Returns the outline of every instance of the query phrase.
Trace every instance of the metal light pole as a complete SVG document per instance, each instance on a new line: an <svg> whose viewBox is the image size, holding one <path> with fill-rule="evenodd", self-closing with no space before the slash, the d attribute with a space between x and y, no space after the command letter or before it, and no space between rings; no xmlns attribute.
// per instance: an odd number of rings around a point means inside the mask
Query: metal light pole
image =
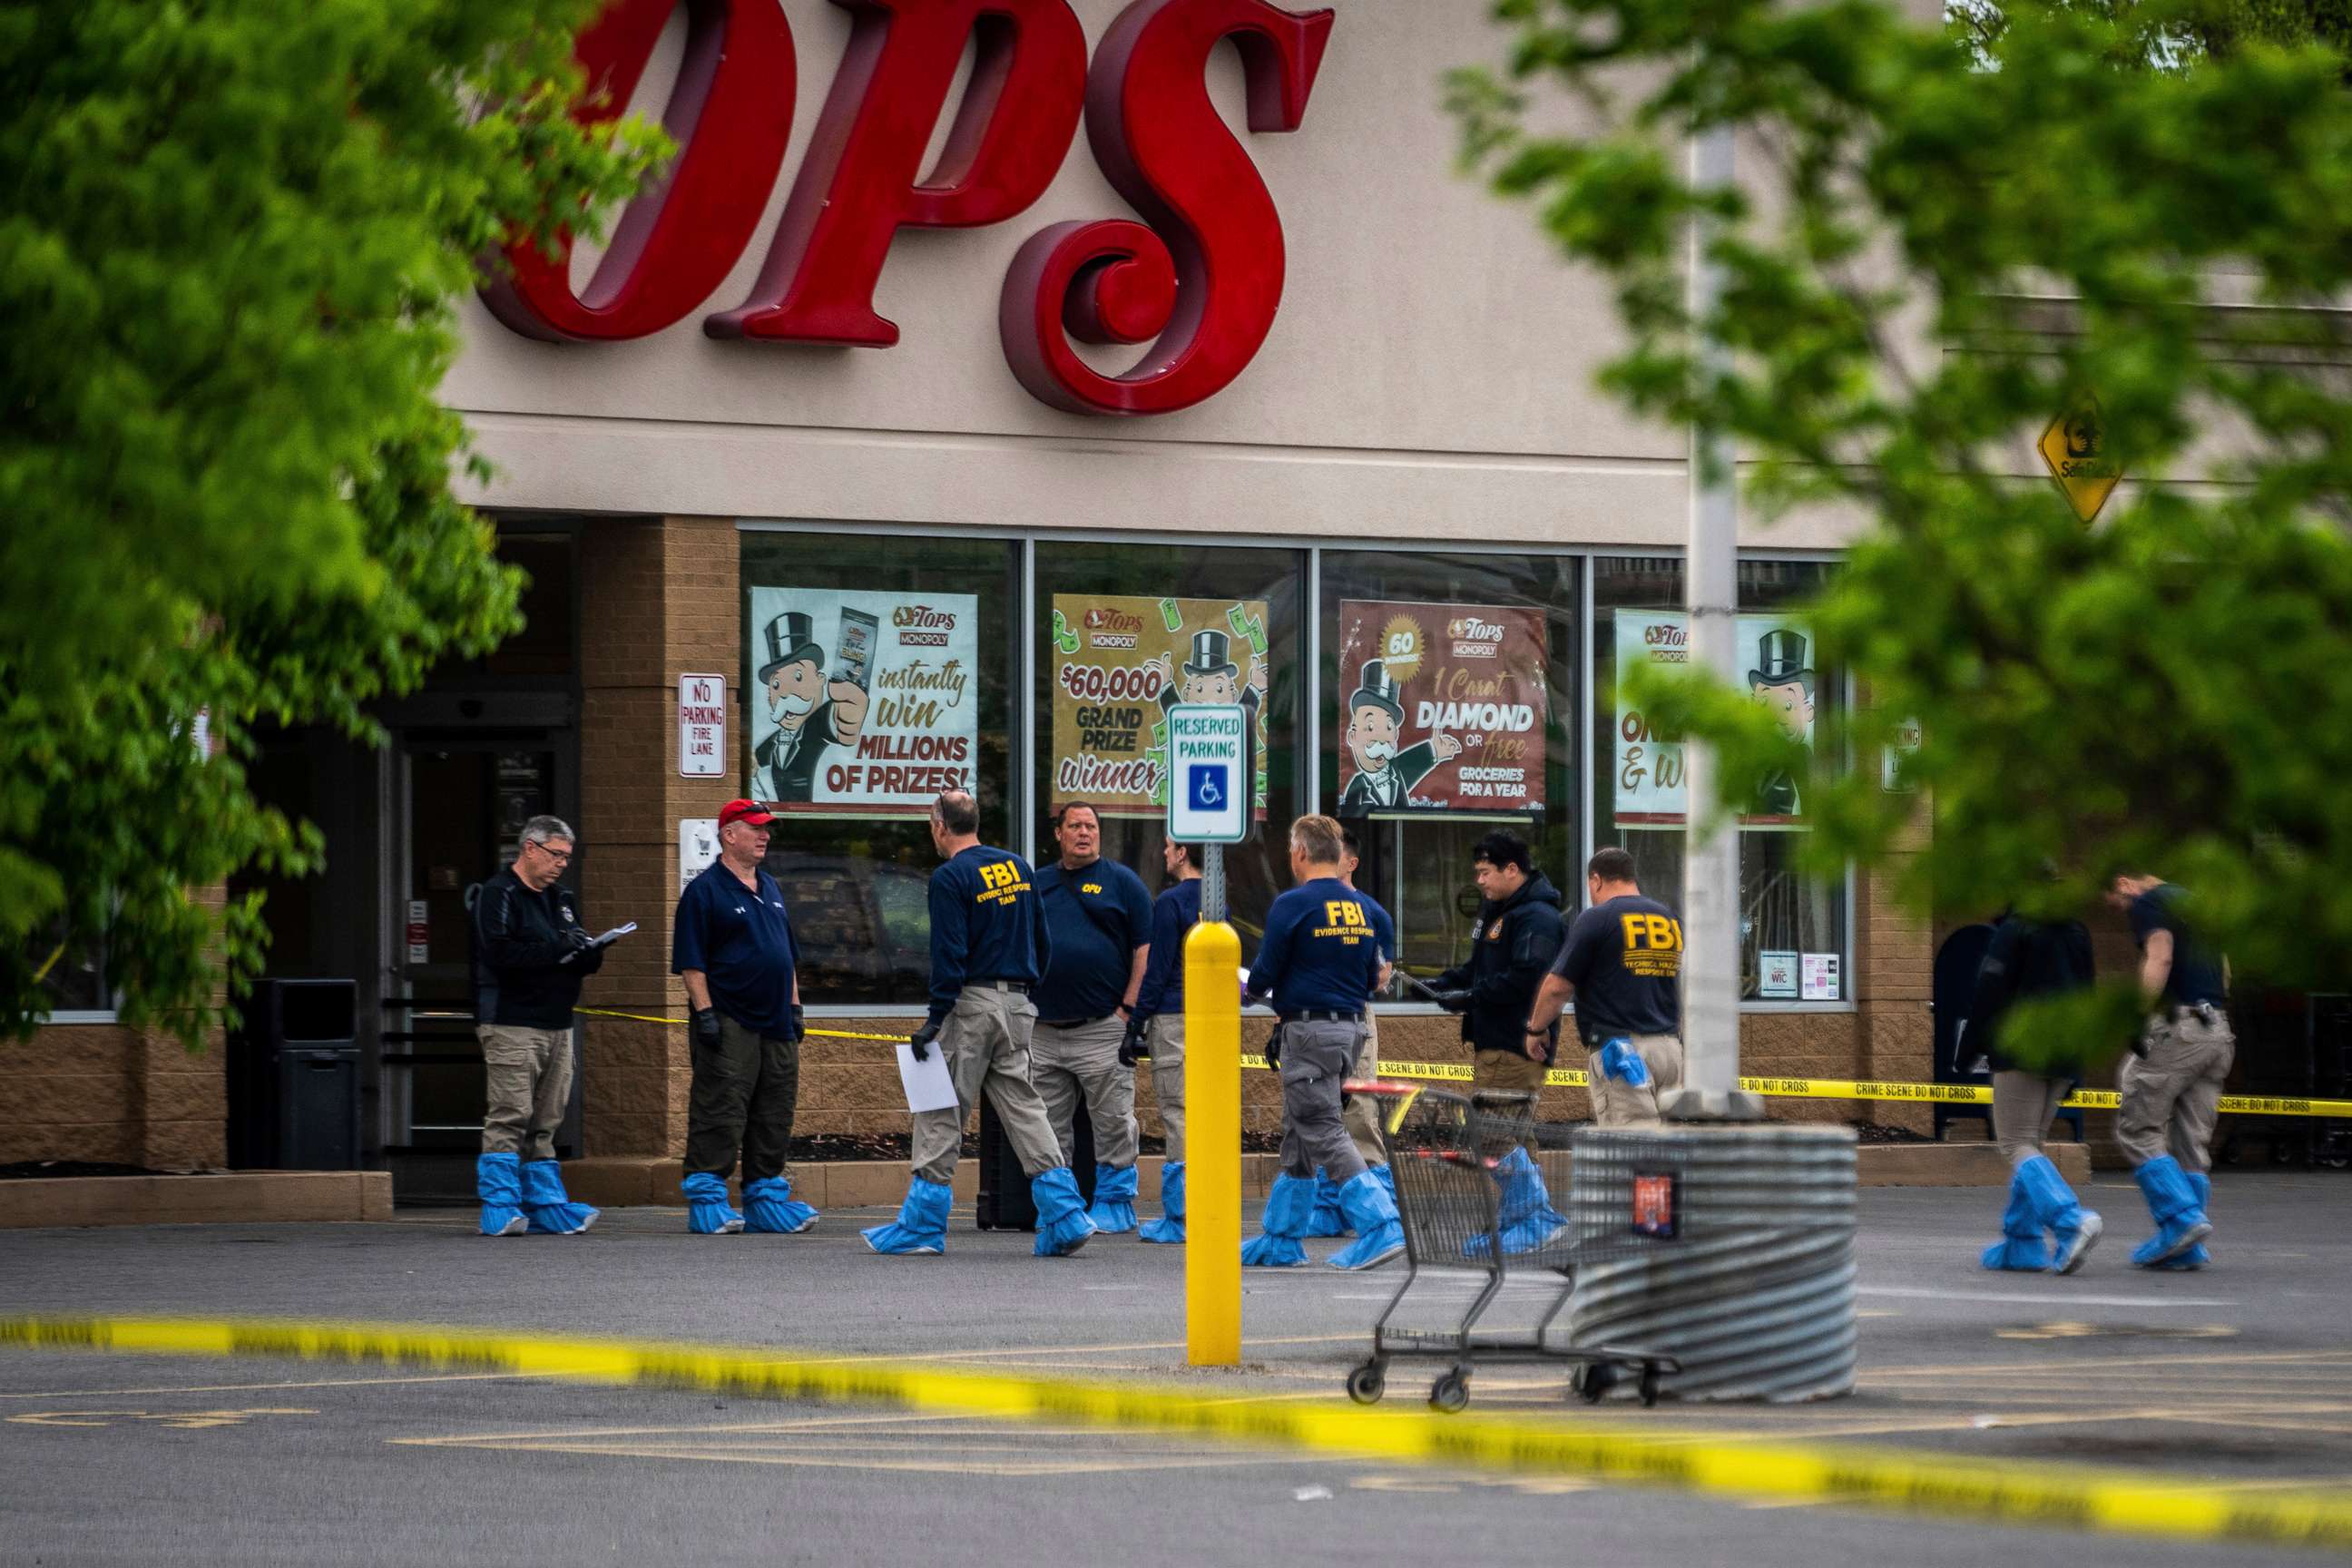
<svg viewBox="0 0 2352 1568"><path fill-rule="evenodd" d="M1685 947L1681 973L1685 1070L1684 1085L1660 1108L1674 1120L1757 1119L1764 1114L1761 1099L1738 1090L1739 864L1736 825L1706 826L1717 800L1719 760L1712 744L1693 737L1685 743L1686 848L1682 911ZM1727 685L1738 680L1736 458L1724 430L1695 422L1690 437L1690 507L1685 572L1690 665ZM1729 187L1734 178L1734 132L1727 125L1705 130L1692 139L1692 185L1700 192ZM1706 253L1714 225L1703 218L1692 226L1688 290L1691 318L1701 324L1712 319L1720 297L1722 276ZM1700 372L1710 376L1727 364L1727 351L1703 329L1697 351Z"/></svg>

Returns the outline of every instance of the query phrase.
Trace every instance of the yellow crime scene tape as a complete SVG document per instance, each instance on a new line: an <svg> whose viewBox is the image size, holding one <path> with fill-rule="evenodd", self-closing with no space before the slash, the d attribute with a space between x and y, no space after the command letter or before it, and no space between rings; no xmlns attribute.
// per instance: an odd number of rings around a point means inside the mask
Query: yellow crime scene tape
<svg viewBox="0 0 2352 1568"><path fill-rule="evenodd" d="M1983 1085L1742 1076L1739 1088L1765 1097L1991 1104L1992 1089ZM2352 1118L2352 1100L2282 1097L2222 1096L2219 1111L2264 1115ZM1470 1063L1381 1062L1379 1070L1381 1077L1442 1082L1471 1082L1475 1073ZM2116 1110L2121 1101L2117 1091L2076 1089L2062 1103L2064 1108ZM863 1033L811 1027L808 1036L896 1044L908 1037L903 1035ZM582 1007L582 1015L683 1026L688 1020ZM1545 1075L1548 1087L1588 1087L1588 1074L1581 1069L1552 1068ZM1263 1055L1244 1053L1240 1063L1244 1069L1273 1070Z"/></svg>
<svg viewBox="0 0 2352 1568"><path fill-rule="evenodd" d="M770 1349L514 1334L431 1326L31 1315L0 1318L0 1346L211 1358L249 1356L498 1373L776 1400L876 1405L993 1419L1158 1433L1347 1457L1673 1487L1702 1493L1870 1506L1972 1522L1992 1521L2172 1540L2221 1540L2352 1550L2352 1501L2318 1492L2234 1495L2185 1478L2128 1475L2037 1461L2009 1463L1900 1454L1883 1449L1649 1434L1623 1426L1353 1408L1347 1405L1262 1401L1168 1385L1117 1384L889 1363L812 1359Z"/></svg>

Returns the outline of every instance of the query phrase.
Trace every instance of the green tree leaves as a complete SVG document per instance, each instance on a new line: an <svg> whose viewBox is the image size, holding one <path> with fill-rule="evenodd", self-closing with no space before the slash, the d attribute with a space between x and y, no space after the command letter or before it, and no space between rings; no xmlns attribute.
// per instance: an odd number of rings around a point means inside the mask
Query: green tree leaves
<svg viewBox="0 0 2352 1568"><path fill-rule="evenodd" d="M1451 79L1467 154L1505 195L1530 200L1566 257L1609 278L1632 342L1604 381L1634 408L1665 421L1713 423L1737 435L1749 507L1835 506L1872 521L1812 614L1821 658L1858 676L1867 700L1823 728L1819 751L1858 764L1809 790L1811 864L1830 872L1851 858L1887 867L1915 910L2079 910L2113 868L2149 868L2194 890L2193 914L2248 972L2285 984L2341 982L2352 942L2352 102L2336 47L2281 44L2275 26L2237 26L2210 6L2009 5L1994 26L1924 25L1872 0L1800 7L1750 0L1512 0L1509 67ZM1727 274L1719 311L1695 323L1684 305L1681 235L1698 198L1685 184L1680 139L1697 124L1738 127L1741 191L1718 205L1711 252ZM2096 395L2127 479L2094 529L2083 528L2044 476L2032 441L2085 392ZM1790 750L1740 695L1655 678L1642 698L1655 721L1714 738L1727 754L1727 804ZM1878 749L1910 718L1927 736L1905 771L1934 804L1933 842L1908 855L1916 796L1881 790ZM1606 132L1579 140L1528 130L1547 90L1606 105ZM1705 374L1696 351L1701 326L1729 347L1729 368Z"/></svg>
<svg viewBox="0 0 2352 1568"><path fill-rule="evenodd" d="M223 984L252 973L262 952L256 908L216 908L196 893L252 865L293 870L316 860L318 837L257 805L240 768L253 721L329 722L367 736L369 700L412 688L437 658L481 652L515 626L513 575L493 562L487 527L449 496L465 432L434 396L457 346L451 304L511 228L544 236L634 192L661 146L657 132L583 131L569 112L581 89L569 45L588 0L35 0L0 11L0 305L12 344L0 391L0 1027L29 1029L46 1006L35 975L60 936L85 944L110 931L109 970L131 1022L163 1022L194 1042L217 1015ZM190 731L202 713L214 743L200 756Z"/></svg>

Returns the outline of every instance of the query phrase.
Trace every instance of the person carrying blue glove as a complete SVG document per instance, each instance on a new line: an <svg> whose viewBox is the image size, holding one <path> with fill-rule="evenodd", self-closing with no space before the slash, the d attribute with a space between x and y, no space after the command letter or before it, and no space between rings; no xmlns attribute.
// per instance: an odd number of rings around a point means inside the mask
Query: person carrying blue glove
<svg viewBox="0 0 2352 1568"><path fill-rule="evenodd" d="M910 1187L896 1221L860 1232L872 1251L898 1257L943 1254L952 1182L966 1117L985 1092L1030 1182L1037 1214L1035 1256L1065 1256L1077 1251L1097 1232L1030 1077L1030 1047L1038 1013L1029 995L1051 957L1050 939L1040 910L1034 874L1022 857L980 843L978 805L967 791L941 794L930 810L931 837L944 862L930 878L930 1006L910 1046L919 1060L942 1050L959 1100L956 1109L920 1111L913 1116Z"/></svg>
<svg viewBox="0 0 2352 1568"><path fill-rule="evenodd" d="M1570 997L1575 1001L1577 1026L1587 1049L1588 1089L1598 1125L1620 1126L1656 1121L1661 1098L1682 1084L1684 1054L1679 1036L1679 969L1683 949L1682 928L1670 908L1642 894L1632 855L1621 847L1598 850L1588 864L1588 906L1572 923L1535 997L1525 1024L1526 1048L1532 1057L1546 1041ZM1610 1045L1620 1040L1625 1048L1612 1053ZM1628 1054L1640 1064L1638 1079Z"/></svg>
<svg viewBox="0 0 2352 1568"><path fill-rule="evenodd" d="M1290 862L1297 885L1274 900L1248 980L1249 999L1271 1002L1282 1022L1266 1052L1281 1076L1286 1125L1279 1173L1267 1200L1262 1235L1243 1246L1244 1266L1290 1267L1305 1262L1303 1239L1312 1217L1318 1166L1338 1184L1342 1211L1358 1238L1328 1259L1334 1268L1368 1268L1394 1258L1406 1247L1394 1198L1360 1155L1342 1121L1341 1091L1363 1042L1364 1016L1384 965L1372 900L1340 879L1344 850L1339 824L1320 815L1300 817L1290 828Z"/></svg>

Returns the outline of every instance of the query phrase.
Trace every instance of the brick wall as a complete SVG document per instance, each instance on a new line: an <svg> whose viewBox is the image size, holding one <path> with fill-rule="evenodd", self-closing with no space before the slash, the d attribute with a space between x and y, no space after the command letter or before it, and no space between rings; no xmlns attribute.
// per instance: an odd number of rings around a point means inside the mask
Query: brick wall
<svg viewBox="0 0 2352 1568"><path fill-rule="evenodd" d="M712 817L739 790L737 778L686 779L677 772L676 686L681 673L717 674L728 680L730 766L740 757L743 733L737 531L728 519L601 520L590 525L582 547L582 893L593 926L635 920L641 930L612 950L602 971L584 989L582 1006L658 1017L684 1016L683 989L668 973L669 930L677 892L677 823L684 817ZM588 1155L668 1155L683 1152L689 1074L684 1030L661 1024L590 1016L583 1020L583 1140Z"/></svg>
<svg viewBox="0 0 2352 1568"><path fill-rule="evenodd" d="M47 1159L130 1164L166 1171L219 1168L226 1163L225 1053L216 1032L205 1049L191 1055L174 1039L114 1026L60 1026L37 1030L28 1040L0 1042L0 1164Z"/></svg>

